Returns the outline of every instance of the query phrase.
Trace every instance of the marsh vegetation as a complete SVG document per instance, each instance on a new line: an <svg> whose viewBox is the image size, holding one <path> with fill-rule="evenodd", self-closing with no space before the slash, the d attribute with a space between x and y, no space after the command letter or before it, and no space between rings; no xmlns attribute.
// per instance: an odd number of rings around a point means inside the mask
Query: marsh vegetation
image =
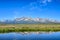
<svg viewBox="0 0 60 40"><path fill-rule="evenodd" d="M0 24L0 33L9 32L23 32L28 31L26 32L36 31L34 32L39 31L47 31L45 32L53 31L51 32L56 31L60 31L60 24Z"/></svg>

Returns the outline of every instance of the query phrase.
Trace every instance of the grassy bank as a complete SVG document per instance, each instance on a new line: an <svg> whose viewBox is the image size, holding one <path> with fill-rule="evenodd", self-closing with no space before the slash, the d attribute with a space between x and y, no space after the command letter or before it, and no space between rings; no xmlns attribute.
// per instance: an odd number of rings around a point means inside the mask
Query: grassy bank
<svg viewBox="0 0 60 40"><path fill-rule="evenodd" d="M0 24L0 33L11 32L21 32L30 31L28 32L33 31L47 31L45 32L53 31L60 31L60 24Z"/></svg>

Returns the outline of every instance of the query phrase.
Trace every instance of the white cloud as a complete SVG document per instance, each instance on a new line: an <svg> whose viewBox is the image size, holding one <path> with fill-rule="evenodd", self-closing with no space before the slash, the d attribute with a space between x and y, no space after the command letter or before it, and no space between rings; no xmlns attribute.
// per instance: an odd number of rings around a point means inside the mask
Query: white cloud
<svg viewBox="0 0 60 40"><path fill-rule="evenodd" d="M40 2L46 4L47 2L47 0L42 0L44 1Z"/></svg>
<svg viewBox="0 0 60 40"><path fill-rule="evenodd" d="M14 18L17 18L19 16L19 12L15 11L13 12L14 14Z"/></svg>
<svg viewBox="0 0 60 40"><path fill-rule="evenodd" d="M31 7L30 10L34 10L35 8L36 7Z"/></svg>
<svg viewBox="0 0 60 40"><path fill-rule="evenodd" d="M52 0L48 0L48 2L52 2Z"/></svg>
<svg viewBox="0 0 60 40"><path fill-rule="evenodd" d="M45 4L49 3L47 2L52 2L52 0L41 0L38 2ZM39 0L37 0L37 1L38 1Z"/></svg>
<svg viewBox="0 0 60 40"><path fill-rule="evenodd" d="M38 8L37 3L38 2L33 2L28 5L29 10L32 10L30 11L37 9Z"/></svg>
<svg viewBox="0 0 60 40"><path fill-rule="evenodd" d="M42 6L47 6L48 4L49 3L53 1L51 0L38 0L34 2L32 2L28 5L22 7L24 10L27 9L31 11L33 10L37 10L40 9L41 11Z"/></svg>
<svg viewBox="0 0 60 40"><path fill-rule="evenodd" d="M37 0L41 7L42 6L47 6L49 2L50 4L52 2L52 0L38 0L40 1Z"/></svg>

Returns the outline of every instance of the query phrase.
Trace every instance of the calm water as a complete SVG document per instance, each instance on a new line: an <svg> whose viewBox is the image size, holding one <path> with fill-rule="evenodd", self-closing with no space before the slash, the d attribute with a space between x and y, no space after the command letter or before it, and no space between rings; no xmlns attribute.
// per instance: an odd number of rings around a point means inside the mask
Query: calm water
<svg viewBox="0 0 60 40"><path fill-rule="evenodd" d="M29 33L0 33L0 40L60 40L60 32L55 32L45 33L47 32L41 33L36 33L33 32Z"/></svg>

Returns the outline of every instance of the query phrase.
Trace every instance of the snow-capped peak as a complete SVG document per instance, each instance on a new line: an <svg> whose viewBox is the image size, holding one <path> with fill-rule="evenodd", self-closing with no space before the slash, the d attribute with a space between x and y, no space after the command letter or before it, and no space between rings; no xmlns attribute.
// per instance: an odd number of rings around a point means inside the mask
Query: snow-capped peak
<svg viewBox="0 0 60 40"><path fill-rule="evenodd" d="M2 22L5 23L3 22L8 23L60 23L59 21L51 19L43 18L38 18L37 16L37 18L25 17L20 17L22 18L17 18L12 21L13 20L6 20L0 21L1 22Z"/></svg>

